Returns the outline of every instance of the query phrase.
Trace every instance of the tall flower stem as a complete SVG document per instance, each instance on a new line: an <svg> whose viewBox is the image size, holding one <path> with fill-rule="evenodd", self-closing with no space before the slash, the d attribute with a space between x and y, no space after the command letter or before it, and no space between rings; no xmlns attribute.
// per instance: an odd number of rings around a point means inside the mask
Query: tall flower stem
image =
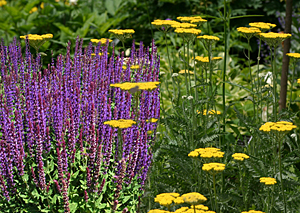
<svg viewBox="0 0 300 213"><path fill-rule="evenodd" d="M279 167L280 177L281 189L283 197L284 203L284 213L287 213L286 203L286 199L284 191L282 176L282 169L281 154L281 147L283 139L283 137L279 139L278 158L279 156Z"/></svg>
<svg viewBox="0 0 300 213"><path fill-rule="evenodd" d="M271 60L272 58L271 64L273 76L273 110L274 120L276 123L277 119L277 96L276 91L277 83L276 66L276 49L277 49L275 45L274 48L274 53L270 47L271 51Z"/></svg>
<svg viewBox="0 0 300 213"><path fill-rule="evenodd" d="M261 88L262 90L261 85L261 81L259 77L259 69L260 71L259 67L260 59L261 43L261 38L259 38L259 46L258 50L257 65L257 73L258 85L257 89L258 97L258 101L260 104L260 112L259 109L259 105L257 108L257 117L259 121L260 123L261 121L261 117L259 116L262 116L262 99Z"/></svg>
<svg viewBox="0 0 300 213"><path fill-rule="evenodd" d="M251 66L250 51L250 40L248 37L247 41L248 39L248 65L250 76L250 80L252 95L252 97L253 101L252 99L253 105L254 122L255 124L256 117L255 102L254 89L254 85L252 73Z"/></svg>
<svg viewBox="0 0 300 213"><path fill-rule="evenodd" d="M209 184L208 173L206 173L206 178L207 188L209 191L210 197L210 201L212 209L215 209L213 203L212 198L212 194L211 189Z"/></svg>
<svg viewBox="0 0 300 213"><path fill-rule="evenodd" d="M296 60L293 60L293 70L291 84L290 99L290 101L288 109L290 110L291 109L292 95L293 88L294 78L295 72Z"/></svg>
<svg viewBox="0 0 300 213"><path fill-rule="evenodd" d="M238 166L240 178L240 190L242 191L243 199L243 203L245 204L246 203L246 199L245 194L243 188L243 182L242 171L240 166L240 162L238 162Z"/></svg>
<svg viewBox="0 0 300 213"><path fill-rule="evenodd" d="M216 185L216 181L215 178L216 174L213 174L213 184L214 190L215 204L215 211L218 212L217 201Z"/></svg>
<svg viewBox="0 0 300 213"><path fill-rule="evenodd" d="M188 75L186 71L187 71L186 66L185 60L184 62L184 66L185 74L184 72L185 77L186 91L187 96L189 96L189 84L187 79L187 75ZM183 45L183 58L185 58L185 45Z"/></svg>

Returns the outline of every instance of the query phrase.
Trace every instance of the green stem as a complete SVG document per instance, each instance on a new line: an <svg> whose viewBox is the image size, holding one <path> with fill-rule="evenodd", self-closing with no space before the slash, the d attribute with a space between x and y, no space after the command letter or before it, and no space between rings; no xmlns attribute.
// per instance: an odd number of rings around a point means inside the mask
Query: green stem
<svg viewBox="0 0 300 213"><path fill-rule="evenodd" d="M295 66L296 64L294 59L293 64L293 71L292 75L291 88L290 97L290 101L288 109L289 111L291 108L292 96L293 86L294 80L295 70Z"/></svg>
<svg viewBox="0 0 300 213"><path fill-rule="evenodd" d="M278 152L279 158L279 165L280 177L281 189L283 197L284 203L284 213L288 212L287 211L286 204L286 199L284 191L282 176L282 170L281 155L281 147L282 139L280 139L279 142L279 148Z"/></svg>
<svg viewBox="0 0 300 213"><path fill-rule="evenodd" d="M208 173L206 173L206 177L207 189L209 190L210 198L210 202L212 209L215 209L213 204L212 199L213 199L211 189L209 184Z"/></svg>
<svg viewBox="0 0 300 213"><path fill-rule="evenodd" d="M259 39L258 57L257 58L257 74L258 86L257 90L258 96L258 100L260 104L260 113L259 112L259 108L258 106L257 113L259 121L259 123L261 122L262 110L263 109L262 106L262 98L261 89L262 91L261 85L261 81L259 77L259 65L260 59L261 43L261 39ZM260 116L258 115L260 114Z"/></svg>
<svg viewBox="0 0 300 213"><path fill-rule="evenodd" d="M253 94L252 95L253 101L252 99L253 104L254 124L255 122L256 116L255 103L255 99L254 99L255 97L253 91L254 93L254 84L253 80L251 67L250 52L250 39L246 39L248 40L248 65L250 76L250 78L251 90Z"/></svg>
<svg viewBox="0 0 300 213"><path fill-rule="evenodd" d="M118 157L120 161L122 158L122 152L123 144L122 137L122 133L120 128L118 128L118 138L119 142Z"/></svg>
<svg viewBox="0 0 300 213"><path fill-rule="evenodd" d="M186 65L185 60L185 45L183 45L183 54L184 62L184 66L185 74L184 72L185 77L186 91L187 96L189 96L189 87L187 79Z"/></svg>
<svg viewBox="0 0 300 213"><path fill-rule="evenodd" d="M274 122L277 122L277 96L276 91L277 83L276 66L276 46L274 46L274 52L272 52L272 47L271 50L271 54L272 62L271 60L273 75L273 108ZM272 56L273 54L273 58Z"/></svg>
<svg viewBox="0 0 300 213"><path fill-rule="evenodd" d="M240 178L240 189L242 192L243 198L243 202L245 205L246 201L245 194L243 188L243 182L242 173L239 161L238 164L238 166Z"/></svg>
<svg viewBox="0 0 300 213"><path fill-rule="evenodd" d="M213 174L213 184L214 190L215 204L215 211L218 212L217 201L216 185L216 183L215 176L217 175Z"/></svg>

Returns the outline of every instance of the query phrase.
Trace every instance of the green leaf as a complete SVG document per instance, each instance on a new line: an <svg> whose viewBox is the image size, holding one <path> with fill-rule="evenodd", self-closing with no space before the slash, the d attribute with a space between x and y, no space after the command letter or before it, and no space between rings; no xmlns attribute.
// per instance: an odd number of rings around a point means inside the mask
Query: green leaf
<svg viewBox="0 0 300 213"><path fill-rule="evenodd" d="M24 8L23 11L27 13L29 13L30 10L35 6L40 3L40 0L36 0L34 1L28 1L28 2Z"/></svg>
<svg viewBox="0 0 300 213"><path fill-rule="evenodd" d="M105 0L105 6L108 12L113 16L115 15L116 11L116 7L114 3L114 0Z"/></svg>
<svg viewBox="0 0 300 213"><path fill-rule="evenodd" d="M67 35L71 37L75 37L75 34L72 30L60 23L54 23L55 26L59 28L62 32L66 33Z"/></svg>
<svg viewBox="0 0 300 213"><path fill-rule="evenodd" d="M76 203L70 203L69 207L71 212L76 212L78 204Z"/></svg>

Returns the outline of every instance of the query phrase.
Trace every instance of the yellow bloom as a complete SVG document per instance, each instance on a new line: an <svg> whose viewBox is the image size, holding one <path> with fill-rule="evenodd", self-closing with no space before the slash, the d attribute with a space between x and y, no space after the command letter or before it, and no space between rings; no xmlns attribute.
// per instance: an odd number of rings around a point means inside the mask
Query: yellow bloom
<svg viewBox="0 0 300 213"><path fill-rule="evenodd" d="M181 197L182 197L185 203L192 205L197 205L202 203L206 201L208 199L201 194L196 192L190 192L192 193L187 193L182 195Z"/></svg>
<svg viewBox="0 0 300 213"><path fill-rule="evenodd" d="M260 33L258 34L262 39L263 40L270 46L276 46L286 39L292 36L290 35L292 34L286 33L279 33L269 32L267 33Z"/></svg>
<svg viewBox="0 0 300 213"><path fill-rule="evenodd" d="M171 27L176 28L193 28L197 27L197 25L188 23L180 23L178 22L173 24L172 23ZM201 33L201 30L200 31Z"/></svg>
<svg viewBox="0 0 300 213"><path fill-rule="evenodd" d="M249 23L249 26L258 28L262 30L268 30L273 28L276 27L276 24L267 23L261 22L252 22L254 23Z"/></svg>
<svg viewBox="0 0 300 213"><path fill-rule="evenodd" d="M286 55L293 58L300 59L300 53L287 53Z"/></svg>
<svg viewBox="0 0 300 213"><path fill-rule="evenodd" d="M253 27L247 28L249 27L241 27L237 28L238 31L242 33L242 34L245 38L250 39L250 38L258 33L260 33L262 32L258 29L260 28Z"/></svg>
<svg viewBox="0 0 300 213"><path fill-rule="evenodd" d="M180 23L179 22L172 20L164 20L156 19L158 20L154 20L154 21L150 23L153 25L159 30L166 32L171 28L171 25L176 24Z"/></svg>
<svg viewBox="0 0 300 213"><path fill-rule="evenodd" d="M29 12L30 14L35 12L39 9L37 7L33 7Z"/></svg>
<svg viewBox="0 0 300 213"><path fill-rule="evenodd" d="M37 52L39 48L46 42L52 38L53 38L53 35L51 34L45 34L41 35L33 34L27 34L29 35L21 36L20 37L21 39L25 39L28 38L29 44L31 46L36 49Z"/></svg>
<svg viewBox="0 0 300 213"><path fill-rule="evenodd" d="M275 178L267 177L261 177L260 180L261 183L265 183L265 185L274 185L276 182L277 184L277 182Z"/></svg>
<svg viewBox="0 0 300 213"><path fill-rule="evenodd" d="M208 164L205 164L202 166L202 170L209 172L214 175L225 170L225 164L221 163L206 163Z"/></svg>
<svg viewBox="0 0 300 213"><path fill-rule="evenodd" d="M93 57L97 55L95 53L91 53L91 57L92 55ZM98 53L99 56L102 56L104 54L102 53ZM108 52L108 54L109 54L109 53Z"/></svg>
<svg viewBox="0 0 300 213"><path fill-rule="evenodd" d="M236 153L231 156L236 160L241 161L243 161L244 159L248 159L249 157L249 156L243 153Z"/></svg>
<svg viewBox="0 0 300 213"><path fill-rule="evenodd" d="M259 129L260 131L269 132L272 130L274 131L283 132L290 131L298 127L290 122L283 121L279 121L275 123L273 122L268 122L262 125Z"/></svg>
<svg viewBox="0 0 300 213"><path fill-rule="evenodd" d="M154 199L154 201L158 203L163 206L167 207L170 206L175 199L181 195L178 193L164 193L157 195Z"/></svg>
<svg viewBox="0 0 300 213"><path fill-rule="evenodd" d="M126 91L136 88L137 86L139 90L152 90L157 88L159 83L161 82L140 82L136 83L126 82L124 83L120 83L110 84L111 87L117 87L121 89L122 90L128 90Z"/></svg>
<svg viewBox="0 0 300 213"><path fill-rule="evenodd" d="M105 121L104 124L106 125L110 125L111 127L118 128L127 128L132 127L132 125L136 124L136 122L132 120L120 119L119 120L115 120Z"/></svg>
<svg viewBox="0 0 300 213"><path fill-rule="evenodd" d="M151 130L150 130L146 132L148 133L146 134L150 135L154 132Z"/></svg>
<svg viewBox="0 0 300 213"><path fill-rule="evenodd" d="M248 210L250 211L244 211L241 213L265 213L265 212L253 210Z"/></svg>
<svg viewBox="0 0 300 213"><path fill-rule="evenodd" d="M177 19L183 22L189 22L193 24L201 24L207 22L207 20L203 19L199 16L195 16L193 17L177 17Z"/></svg>
<svg viewBox="0 0 300 213"><path fill-rule="evenodd" d="M209 208L208 207L201 204L199 205L195 205L195 208L198 210L209 210ZM194 209L194 205L193 205L189 208Z"/></svg>
<svg viewBox="0 0 300 213"><path fill-rule="evenodd" d="M4 0L0 0L0 7L1 7L7 4L8 3Z"/></svg>
<svg viewBox="0 0 300 213"><path fill-rule="evenodd" d="M109 43L113 41L110 39L104 38L100 38L102 39L91 39L91 42L94 43L101 43L101 45L106 45L107 39Z"/></svg>
<svg viewBox="0 0 300 213"><path fill-rule="evenodd" d="M178 209L174 212L177 213L183 213L187 211L188 210L190 209L187 207L182 207Z"/></svg>
<svg viewBox="0 0 300 213"><path fill-rule="evenodd" d="M297 83L300 83L300 79L297 79Z"/></svg>
<svg viewBox="0 0 300 213"><path fill-rule="evenodd" d="M141 66L137 65L133 65L129 67L132 69L137 69Z"/></svg>
<svg viewBox="0 0 300 213"><path fill-rule="evenodd" d="M108 31L113 34L114 34L114 36L123 42L126 40L124 39L130 38L132 37L132 33L133 34L136 32L132 29L113 29Z"/></svg>
<svg viewBox="0 0 300 213"><path fill-rule="evenodd" d="M149 212L147 213L169 213L169 211L162 210L158 209L152 209L154 210L149 210Z"/></svg>
<svg viewBox="0 0 300 213"><path fill-rule="evenodd" d="M194 40L197 34L198 36L201 32L201 30L193 28L188 29L182 28L176 28L174 32L178 33L181 37L184 37L182 38L188 41L193 40Z"/></svg>
<svg viewBox="0 0 300 213"><path fill-rule="evenodd" d="M180 204L184 203L184 201L182 197L178 197L174 199L174 203L176 204Z"/></svg>
<svg viewBox="0 0 300 213"><path fill-rule="evenodd" d="M198 157L199 155L200 154L196 151L192 151L187 155L190 157Z"/></svg>
<svg viewBox="0 0 300 213"><path fill-rule="evenodd" d="M202 35L204 36L198 36L197 38L205 40L210 40L217 41L221 40L217 37L215 36L206 35Z"/></svg>
<svg viewBox="0 0 300 213"><path fill-rule="evenodd" d="M221 112L217 110L218 111L212 110L211 109L208 113L210 115L212 115L217 114L217 115L221 114ZM205 115L207 115L207 110L205 109L204 109L202 114ZM197 110L197 113L200 114L201 112Z"/></svg>
<svg viewBox="0 0 300 213"><path fill-rule="evenodd" d="M177 73L182 74L187 73L194 74L194 72L186 70L181 70Z"/></svg>

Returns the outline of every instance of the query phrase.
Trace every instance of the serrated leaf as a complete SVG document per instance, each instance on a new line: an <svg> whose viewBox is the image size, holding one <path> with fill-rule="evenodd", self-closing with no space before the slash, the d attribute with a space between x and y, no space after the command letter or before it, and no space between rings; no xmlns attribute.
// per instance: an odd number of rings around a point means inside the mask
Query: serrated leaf
<svg viewBox="0 0 300 213"><path fill-rule="evenodd" d="M76 203L70 203L69 207L71 212L76 212L78 204Z"/></svg>

